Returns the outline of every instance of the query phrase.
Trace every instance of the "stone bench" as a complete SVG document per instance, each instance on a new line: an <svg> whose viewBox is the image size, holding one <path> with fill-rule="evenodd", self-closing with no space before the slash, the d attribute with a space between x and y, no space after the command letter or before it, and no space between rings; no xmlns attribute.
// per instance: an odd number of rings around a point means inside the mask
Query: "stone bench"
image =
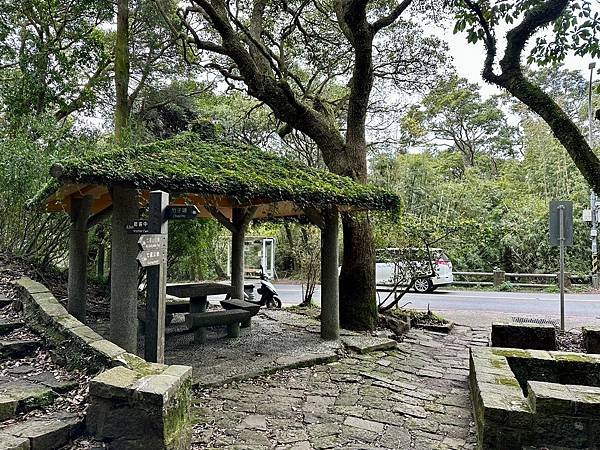
<svg viewBox="0 0 600 450"><path fill-rule="evenodd" d="M225 310L231 310L238 309L243 310L249 312L252 316L257 315L260 309L260 305L246 301L238 299L227 299L219 302ZM246 321L241 323L241 328L246 328L251 326L251 318Z"/></svg>
<svg viewBox="0 0 600 450"><path fill-rule="evenodd" d="M207 336L207 327L222 325L227 325L227 336L231 338L239 337L240 331L240 324L249 320L252 316L251 312L240 309L231 309L220 311L211 311L199 313L190 313L185 316L185 322L189 330L194 330L195 342L200 343L205 343Z"/></svg>

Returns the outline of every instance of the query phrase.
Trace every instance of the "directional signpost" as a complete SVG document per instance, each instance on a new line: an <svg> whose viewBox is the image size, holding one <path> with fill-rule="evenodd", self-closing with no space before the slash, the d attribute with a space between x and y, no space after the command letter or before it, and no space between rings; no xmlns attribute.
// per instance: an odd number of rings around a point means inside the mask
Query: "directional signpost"
<svg viewBox="0 0 600 450"><path fill-rule="evenodd" d="M166 211L166 220L178 220L193 219L197 217L199 213L198 208L194 205L168 205Z"/></svg>
<svg viewBox="0 0 600 450"><path fill-rule="evenodd" d="M130 234L145 234L149 233L148 228L149 224L148 220L140 219L136 219L125 226L126 231Z"/></svg>
<svg viewBox="0 0 600 450"><path fill-rule="evenodd" d="M560 272L559 276L560 296L561 320L561 329L563 332L565 328L564 321L564 257L565 253L564 246L573 246L573 203L569 201L552 201L550 204L549 221L550 241L550 245L555 246L559 246L560 252L559 260Z"/></svg>
<svg viewBox="0 0 600 450"><path fill-rule="evenodd" d="M150 193L149 207L148 234L140 237L138 244L141 250L137 258L138 262L142 267L146 267L147 279L147 294L145 320L145 360L153 362L164 363L165 327L166 299L166 262L167 256L168 222L165 217L165 213L169 200L169 195L161 191L154 191Z"/></svg>
<svg viewBox="0 0 600 450"><path fill-rule="evenodd" d="M200 212L195 205L169 205L169 195L161 191L153 191L150 195L148 220L139 219L134 221L126 226L127 231L132 234L141 234L138 243L140 251L137 257L138 264L146 269L147 279L147 294L145 320L145 360L152 362L164 363L165 329L166 297L166 269L168 238L168 220L195 219Z"/></svg>

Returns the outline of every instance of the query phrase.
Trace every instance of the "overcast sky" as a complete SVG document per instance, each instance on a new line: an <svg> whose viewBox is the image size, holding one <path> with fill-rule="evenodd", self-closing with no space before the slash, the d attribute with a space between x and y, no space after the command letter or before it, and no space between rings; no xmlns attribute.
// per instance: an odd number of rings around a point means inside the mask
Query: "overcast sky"
<svg viewBox="0 0 600 450"><path fill-rule="evenodd" d="M450 53L453 58L456 69L459 75L479 84L481 86L483 95L487 96L500 93L500 91L497 87L487 84L482 80L481 75L485 53L483 43L469 44L466 40L466 33L454 34L449 29L441 37L448 42ZM570 70L580 70L586 79L589 78L589 72L588 65L593 60L589 57L583 58L572 55L567 58L564 63L564 67ZM501 55L504 49L502 43L499 46L499 54ZM598 80L600 76L594 73L594 79ZM597 70L600 65L597 61Z"/></svg>

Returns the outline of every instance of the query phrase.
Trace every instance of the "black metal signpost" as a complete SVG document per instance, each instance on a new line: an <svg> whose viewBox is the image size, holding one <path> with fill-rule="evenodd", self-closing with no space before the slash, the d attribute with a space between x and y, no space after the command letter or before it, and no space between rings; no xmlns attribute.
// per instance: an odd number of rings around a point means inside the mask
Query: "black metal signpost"
<svg viewBox="0 0 600 450"><path fill-rule="evenodd" d="M162 191L151 191L149 205L149 220L137 219L125 227L130 234L141 234L138 243L140 251L137 257L138 264L146 269L147 277L147 294L145 316L145 359L150 362L164 363L165 332L167 255L168 239L168 220L193 219L198 216L199 211L195 205L169 205L169 194Z"/></svg>
<svg viewBox="0 0 600 450"><path fill-rule="evenodd" d="M564 261L565 253L564 246L573 246L573 203L570 201L550 201L549 221L550 241L551 246L559 246L560 251L559 262L560 271L559 276L560 298L561 320L561 329L563 332L565 328L564 319Z"/></svg>
<svg viewBox="0 0 600 450"><path fill-rule="evenodd" d="M166 292L166 264L167 256L168 224L165 213L169 200L169 195L161 191L153 191L150 195L149 207L148 234L140 237L138 244L141 250L138 256L138 262L142 267L146 267L147 279L147 293L145 319L145 359L151 362L164 363Z"/></svg>

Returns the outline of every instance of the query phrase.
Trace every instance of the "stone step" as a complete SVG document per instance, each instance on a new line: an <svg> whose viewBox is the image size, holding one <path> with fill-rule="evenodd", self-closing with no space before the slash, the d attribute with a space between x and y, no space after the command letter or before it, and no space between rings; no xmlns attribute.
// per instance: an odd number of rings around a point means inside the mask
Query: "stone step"
<svg viewBox="0 0 600 450"><path fill-rule="evenodd" d="M11 304L12 304L13 300L6 297L7 296L0 295L0 308L2 308Z"/></svg>
<svg viewBox="0 0 600 450"><path fill-rule="evenodd" d="M0 335L4 335L9 333L14 330L20 328L25 325L23 324L25 323L19 321L17 322L8 321L8 320L0 318Z"/></svg>
<svg viewBox="0 0 600 450"><path fill-rule="evenodd" d="M19 413L28 411L37 408L50 405L56 397L56 393L50 388L44 385L23 381L10 381L0 384L0 422L14 417Z"/></svg>
<svg viewBox="0 0 600 450"><path fill-rule="evenodd" d="M79 385L77 381L73 380L60 380L55 377L51 372L42 372L42 373L31 375L27 375L26 379L31 382L43 385L51 389L58 394L64 394L78 387Z"/></svg>
<svg viewBox="0 0 600 450"><path fill-rule="evenodd" d="M55 450L67 444L75 437L76 437L82 426L82 421L76 414L64 413L55 413L44 417L33 418L6 428L0 432L0 450ZM3 447L4 440L9 444ZM10 439L15 443L10 446ZM22 446L18 447L20 441Z"/></svg>
<svg viewBox="0 0 600 450"><path fill-rule="evenodd" d="M0 340L0 358L17 358L30 355L40 346L40 342L35 340Z"/></svg>

